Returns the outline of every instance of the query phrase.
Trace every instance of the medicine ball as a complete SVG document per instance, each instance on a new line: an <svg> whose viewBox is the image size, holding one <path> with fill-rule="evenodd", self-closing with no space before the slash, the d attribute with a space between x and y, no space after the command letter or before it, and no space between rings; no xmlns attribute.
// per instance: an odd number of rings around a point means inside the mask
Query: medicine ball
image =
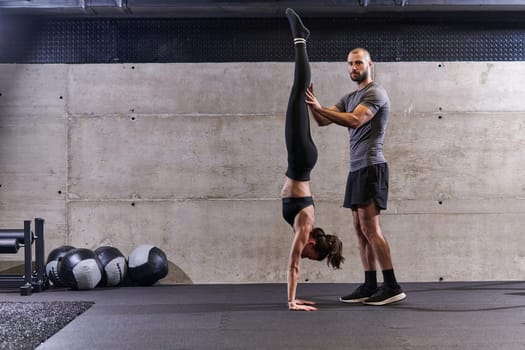
<svg viewBox="0 0 525 350"><path fill-rule="evenodd" d="M60 280L68 287L74 289L93 289L98 285L102 278L102 266L97 256L92 250L83 248L77 248L66 253L58 263L58 272Z"/></svg>
<svg viewBox="0 0 525 350"><path fill-rule="evenodd" d="M57 265L60 259L69 251L75 249L73 246L64 245L54 249L50 252L47 258L46 265L46 274L48 278L54 286L59 287L66 287L60 280L58 274L58 270Z"/></svg>
<svg viewBox="0 0 525 350"><path fill-rule="evenodd" d="M103 271L102 285L107 286L116 286L123 282L125 278L127 270L127 266L125 256L117 248L109 246L101 246L95 250L95 253L99 259L102 265Z"/></svg>
<svg viewBox="0 0 525 350"><path fill-rule="evenodd" d="M128 263L128 273L131 280L141 286L150 286L154 284L159 280L167 276L168 272L168 261L164 252L160 249L152 245L140 245L133 250L129 256Z"/></svg>

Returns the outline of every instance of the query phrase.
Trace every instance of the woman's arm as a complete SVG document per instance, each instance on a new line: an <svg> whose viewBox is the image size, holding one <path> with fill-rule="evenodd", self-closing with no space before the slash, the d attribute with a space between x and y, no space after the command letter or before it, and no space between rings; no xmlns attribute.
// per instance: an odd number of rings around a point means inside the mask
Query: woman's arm
<svg viewBox="0 0 525 350"><path fill-rule="evenodd" d="M310 305L315 303L296 299L296 293L300 270L300 262L302 250L308 242L308 241L313 224L312 216L313 218L313 207L309 208L306 208L298 214L294 227L295 235L290 251L288 266L288 276L287 280L288 292L288 306L290 310L296 310L311 311L318 309ZM308 215L311 211L312 215Z"/></svg>

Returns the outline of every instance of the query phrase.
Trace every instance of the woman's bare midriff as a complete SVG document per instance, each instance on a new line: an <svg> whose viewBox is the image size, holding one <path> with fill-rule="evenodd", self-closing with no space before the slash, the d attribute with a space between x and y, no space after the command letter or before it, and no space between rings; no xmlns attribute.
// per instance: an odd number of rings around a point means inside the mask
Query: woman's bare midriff
<svg viewBox="0 0 525 350"><path fill-rule="evenodd" d="M293 180L287 177L286 178L281 193L281 198L298 197L306 197L311 196L310 183L309 181L299 181Z"/></svg>

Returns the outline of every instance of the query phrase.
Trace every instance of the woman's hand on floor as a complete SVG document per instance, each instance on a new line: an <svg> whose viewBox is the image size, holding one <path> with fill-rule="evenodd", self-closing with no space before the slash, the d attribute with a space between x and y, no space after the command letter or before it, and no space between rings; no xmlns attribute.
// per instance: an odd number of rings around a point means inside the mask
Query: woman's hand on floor
<svg viewBox="0 0 525 350"><path fill-rule="evenodd" d="M315 305L315 302L305 300L297 299L293 301L289 301L288 304L289 310L296 311L317 311L318 309L314 306L311 305Z"/></svg>

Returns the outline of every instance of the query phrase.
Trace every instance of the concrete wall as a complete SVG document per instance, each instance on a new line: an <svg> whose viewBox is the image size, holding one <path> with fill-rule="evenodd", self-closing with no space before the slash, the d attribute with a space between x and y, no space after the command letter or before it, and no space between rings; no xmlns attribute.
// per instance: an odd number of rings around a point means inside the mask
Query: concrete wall
<svg viewBox="0 0 525 350"><path fill-rule="evenodd" d="M178 274L165 281L203 283L284 282L291 230L281 217L280 191L286 165L283 121L293 73L293 63L216 63L206 64L18 65L0 65L0 228L20 227L24 219L42 217L46 220L46 252L64 243L94 249L101 245L113 245L127 255L137 244L155 244L165 251ZM521 151L525 145L525 86L521 83L525 72L524 63L429 62L425 63L377 63L375 79L389 90L393 108L384 148L391 170L389 209L382 216L383 229L391 245L399 281L518 280L525 278L525 161ZM348 168L348 135L343 127L312 128L320 159L312 174L312 188L316 198L317 224L341 236L347 258L343 271L330 271L324 263L304 261L302 279L314 282L359 282L362 274L349 210L340 207ZM345 63L312 63L312 77L320 102L329 106L354 86L348 78ZM0 261L6 264L22 257L3 255Z"/></svg>

